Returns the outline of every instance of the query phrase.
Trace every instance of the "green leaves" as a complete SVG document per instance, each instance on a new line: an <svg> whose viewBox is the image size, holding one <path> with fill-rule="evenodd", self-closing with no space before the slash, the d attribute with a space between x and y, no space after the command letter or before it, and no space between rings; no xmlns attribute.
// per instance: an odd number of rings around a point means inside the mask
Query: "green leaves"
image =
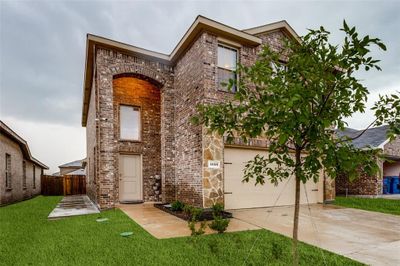
<svg viewBox="0 0 400 266"><path fill-rule="evenodd" d="M400 92L389 95L379 95L379 99L371 109L375 111L376 121L376 125L380 125L387 124L389 125L389 129L388 134L390 139L392 140L398 135L400 135Z"/></svg>
<svg viewBox="0 0 400 266"><path fill-rule="evenodd" d="M371 47L376 46L383 50L387 49L380 39L359 35L355 27L350 27L344 20L342 30L346 34L341 46L330 44L329 39L330 33L323 27L313 30L303 37L301 43L285 40L280 53L265 45L253 65L239 65L237 69L240 79L234 101L200 106L198 115L194 122L205 125L209 130L224 136L227 142L239 137L245 142L253 138L265 138L268 143L268 156L257 156L246 164L244 171L244 182L255 180L255 184L264 184L267 180L276 184L296 173L303 182L310 179L317 180L321 169L325 169L333 178L340 171L356 178L359 167L372 172L376 170L376 160L371 160L370 154L356 150L348 140L339 140L330 129L335 126L342 128L345 124L344 119L356 112L364 112L369 91L356 77L357 70L362 69L369 71L373 69L381 70L378 60L371 55ZM376 106L377 123L389 123L393 129L390 134L400 133L399 98L393 97L383 98ZM300 151L302 155L300 162L296 162L293 151ZM281 62L284 53L286 62ZM233 86L232 81L227 86Z"/></svg>
<svg viewBox="0 0 400 266"><path fill-rule="evenodd" d="M387 49L385 45L381 42L377 42L376 44L383 50L386 51Z"/></svg>

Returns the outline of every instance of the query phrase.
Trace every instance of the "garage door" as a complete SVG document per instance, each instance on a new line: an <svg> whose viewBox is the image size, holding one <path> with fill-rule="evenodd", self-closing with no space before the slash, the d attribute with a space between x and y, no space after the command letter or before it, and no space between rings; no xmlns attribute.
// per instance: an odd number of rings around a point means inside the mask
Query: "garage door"
<svg viewBox="0 0 400 266"><path fill-rule="evenodd" d="M255 180L250 180L249 183L242 183L243 177L243 170L246 162L252 159L258 154L267 155L266 151L234 148L225 148L224 155L224 180L225 202L225 209L232 209L276 206L293 205L295 200L295 180L294 176L288 180L284 180L277 186L275 186L268 181L263 185L259 184L255 187ZM317 184L312 181L312 180L306 183L306 188L309 202L312 203L322 202L322 176ZM301 186L301 203L307 203L307 201L303 183Z"/></svg>

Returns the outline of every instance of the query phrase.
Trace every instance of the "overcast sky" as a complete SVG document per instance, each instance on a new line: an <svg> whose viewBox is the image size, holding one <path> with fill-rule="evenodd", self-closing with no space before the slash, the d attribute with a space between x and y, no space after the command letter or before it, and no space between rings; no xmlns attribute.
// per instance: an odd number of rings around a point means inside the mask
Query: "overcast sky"
<svg viewBox="0 0 400 266"><path fill-rule="evenodd" d="M29 144L33 155L51 168L49 172L58 171L57 165L86 157L85 129L81 127L82 89L86 33L91 33L152 50L169 54L196 17L200 14L228 25L242 29L286 19L299 35L304 35L308 28L315 28L323 25L333 33L332 43L337 43L342 36L339 31L344 18L351 25L355 25L361 33L381 38L388 48L387 52L375 51L374 55L381 60L382 72L361 73L360 76L371 90L370 104L375 101L379 93L384 94L400 90L400 1L314 1L310 2L290 1L134 1L8 1L0 0L0 118L26 140ZM368 112L364 114L358 114L348 121L350 127L361 128L372 120L372 114Z"/></svg>

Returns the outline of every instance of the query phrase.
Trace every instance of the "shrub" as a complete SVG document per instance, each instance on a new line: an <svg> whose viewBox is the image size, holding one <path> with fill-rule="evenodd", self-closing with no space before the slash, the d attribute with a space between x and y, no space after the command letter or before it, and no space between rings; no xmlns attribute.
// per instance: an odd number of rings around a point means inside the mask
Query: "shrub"
<svg viewBox="0 0 400 266"><path fill-rule="evenodd" d="M217 203L212 206L213 216L214 220L212 222L209 226L211 229L217 231L218 233L222 233L226 230L228 226L230 221L229 219L225 219L222 217L222 213L224 209L224 205L219 203Z"/></svg>
<svg viewBox="0 0 400 266"><path fill-rule="evenodd" d="M196 225L197 223L198 222L189 220L188 222L188 226L191 231L191 236L195 236L204 234L205 232L206 223L205 221L201 222L199 227L200 228L196 229Z"/></svg>
<svg viewBox="0 0 400 266"><path fill-rule="evenodd" d="M217 216L221 216L222 213L224 209L224 205L220 203L217 203L212 206L213 215Z"/></svg>
<svg viewBox="0 0 400 266"><path fill-rule="evenodd" d="M184 203L178 200L176 201L174 201L171 205L171 210L174 211L182 211L184 209L185 205Z"/></svg>
<svg viewBox="0 0 400 266"><path fill-rule="evenodd" d="M222 233L225 232L228 226L230 221L229 219L225 219L220 216L216 215L214 215L214 219L209 226L211 229L217 231L218 233Z"/></svg>
<svg viewBox="0 0 400 266"><path fill-rule="evenodd" d="M203 209L194 207L190 205L185 205L183 209L183 210L189 218L188 222L188 226L191 231L191 235L194 236L200 235L204 234L205 231L204 230L206 226L206 222L201 222L199 227L200 228L196 229L196 225L200 218L202 213L203 213Z"/></svg>

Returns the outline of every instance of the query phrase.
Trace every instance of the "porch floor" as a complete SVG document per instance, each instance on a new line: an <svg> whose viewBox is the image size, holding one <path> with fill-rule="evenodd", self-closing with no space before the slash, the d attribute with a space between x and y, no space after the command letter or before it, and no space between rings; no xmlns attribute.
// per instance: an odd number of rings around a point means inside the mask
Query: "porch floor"
<svg viewBox="0 0 400 266"><path fill-rule="evenodd" d="M160 239L167 238L190 236L191 232L188 227L187 222L179 218L154 207L152 203L144 203L140 204L120 204L116 206L144 229L156 238ZM231 232L262 229L259 227L231 217L227 232ZM214 231L207 227L204 234L210 234L215 233Z"/></svg>

